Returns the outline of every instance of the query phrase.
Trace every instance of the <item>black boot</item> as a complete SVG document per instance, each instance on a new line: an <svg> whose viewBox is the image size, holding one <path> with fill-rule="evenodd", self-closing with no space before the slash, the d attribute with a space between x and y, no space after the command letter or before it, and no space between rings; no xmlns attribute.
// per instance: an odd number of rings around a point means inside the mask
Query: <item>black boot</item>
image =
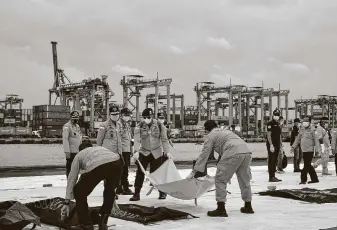
<svg viewBox="0 0 337 230"><path fill-rule="evenodd" d="M240 211L243 213L249 214L253 214L254 212L251 205L251 202L245 202L245 203L244 207L241 207Z"/></svg>
<svg viewBox="0 0 337 230"><path fill-rule="evenodd" d="M166 199L167 195L166 193L160 191L159 194L159 198L158 199L162 200Z"/></svg>
<svg viewBox="0 0 337 230"><path fill-rule="evenodd" d="M83 225L85 224L79 224L81 225L71 226L71 228L69 229L74 230L94 230L94 226L91 224L87 224Z"/></svg>
<svg viewBox="0 0 337 230"><path fill-rule="evenodd" d="M124 189L123 194L124 195L133 195L133 193L130 189L128 185L124 186L123 187L123 191Z"/></svg>
<svg viewBox="0 0 337 230"><path fill-rule="evenodd" d="M108 230L107 224L109 216L108 214L102 214L101 217L99 225L99 230Z"/></svg>
<svg viewBox="0 0 337 230"><path fill-rule="evenodd" d="M140 199L140 194L141 188L137 187L135 187L135 192L133 196L128 200L133 201L139 201Z"/></svg>
<svg viewBox="0 0 337 230"><path fill-rule="evenodd" d="M208 216L213 217L228 217L225 207L225 203L223 202L217 202L217 209L213 211L208 211L207 214Z"/></svg>
<svg viewBox="0 0 337 230"><path fill-rule="evenodd" d="M118 186L118 188L116 190L116 194L121 195L119 194L123 194L123 190L122 186Z"/></svg>

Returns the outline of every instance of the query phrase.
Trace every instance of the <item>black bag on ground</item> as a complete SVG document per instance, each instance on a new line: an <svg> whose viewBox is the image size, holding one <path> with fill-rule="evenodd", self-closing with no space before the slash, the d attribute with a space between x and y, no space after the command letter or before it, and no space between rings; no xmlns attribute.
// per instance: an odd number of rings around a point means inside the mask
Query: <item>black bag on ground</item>
<svg viewBox="0 0 337 230"><path fill-rule="evenodd" d="M40 226L40 218L37 216L30 210L24 205L19 202L15 201L7 201L3 202L0 202L0 229L3 230L21 230L30 224L34 224L32 228L30 229L34 229L36 225Z"/></svg>

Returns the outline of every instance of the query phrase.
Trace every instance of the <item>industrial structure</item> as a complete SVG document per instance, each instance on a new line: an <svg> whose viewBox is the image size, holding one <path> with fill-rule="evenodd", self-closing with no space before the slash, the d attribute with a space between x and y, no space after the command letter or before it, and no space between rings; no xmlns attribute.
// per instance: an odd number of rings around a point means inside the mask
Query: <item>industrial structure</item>
<svg viewBox="0 0 337 230"><path fill-rule="evenodd" d="M180 123L181 123L180 128L184 130L184 119L185 115L184 110L184 95L181 95L171 94L168 99L168 95L163 95L159 94L158 97L158 104L160 104L160 100L164 100L169 101L167 100L172 100L172 110L170 107L169 109L167 104L161 108L159 108L159 110L163 110L163 113L167 115L166 116L171 118L172 116L172 128L176 128L176 122L177 118L176 113L177 109L179 111L180 109L180 116L178 116ZM146 97L146 108L149 108L150 103L151 104L155 104L155 94L147 94ZM180 100L180 107L176 107L177 103L177 100ZM171 117L167 112L170 111ZM168 104L171 105L171 102Z"/></svg>
<svg viewBox="0 0 337 230"><path fill-rule="evenodd" d="M277 104L275 107L279 108L283 111L285 111L285 124L288 125L289 118L288 115L289 108L288 103L288 96L290 92L289 90L275 90L272 88L254 87L250 87L242 85L216 86L213 82L198 82L194 88L197 98L198 118L198 122L200 122L202 116L207 116L207 120L213 118L225 122L226 118L224 118L225 111L228 107L228 125L234 124L242 127L242 131L246 131L249 132L252 126L251 123L255 123L254 128L255 126L254 134L257 135L264 132L265 128L264 128L267 121L272 118L273 104L273 97L277 97ZM283 108L281 108L281 96L285 96L285 104ZM225 94L225 97L219 97L215 99L213 97L218 94ZM218 116L220 110L222 110L222 118ZM268 100L266 104L265 100L266 96ZM267 112L269 112L268 116L266 116Z"/></svg>
<svg viewBox="0 0 337 230"><path fill-rule="evenodd" d="M19 95L13 94L7 94L4 99L0 99L0 109L6 110L8 109L12 110L13 109L20 109L21 111L22 107L23 100Z"/></svg>
<svg viewBox="0 0 337 230"><path fill-rule="evenodd" d="M170 122L170 110L171 106L170 103L171 87L172 79L159 79L157 74L157 79L145 79L144 76L138 75L128 75L124 76L120 83L123 88L123 106L128 108L129 104L133 107L129 109L132 111L136 110L136 122L140 121L139 111L140 107L139 98L140 100L141 92L144 88L155 88L154 105L154 110L156 117L158 112L159 92L159 87L166 87L167 97L167 121ZM136 97L136 103L132 102L132 97Z"/></svg>
<svg viewBox="0 0 337 230"><path fill-rule="evenodd" d="M317 98L311 99L299 99L294 101L295 103L295 116L297 117L301 117L304 115L311 115L313 120L318 120L322 118L320 117L328 117L330 123L333 129L337 123L337 96L322 95L318 95ZM310 111L309 113L309 109L310 107Z"/></svg>
<svg viewBox="0 0 337 230"><path fill-rule="evenodd" d="M89 114L84 114L90 116L89 125L90 131L94 133L95 125L95 121L101 121L106 120L109 112L109 100L114 94L110 88L107 79L107 75L102 75L101 78L91 79L86 79L80 82L75 83L71 82L69 78L65 75L63 70L59 68L58 64L57 49L57 42L51 42L52 46L53 61L54 69L54 78L53 87L49 91L49 105L52 105L52 95L56 95L54 105L59 97L60 101L60 104L66 106L70 106L71 110L84 111L89 111Z"/></svg>

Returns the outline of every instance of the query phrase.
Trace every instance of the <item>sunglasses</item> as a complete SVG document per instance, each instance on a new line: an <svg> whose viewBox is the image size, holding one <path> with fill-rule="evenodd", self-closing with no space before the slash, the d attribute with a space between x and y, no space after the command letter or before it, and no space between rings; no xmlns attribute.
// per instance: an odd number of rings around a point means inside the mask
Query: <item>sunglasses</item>
<svg viewBox="0 0 337 230"><path fill-rule="evenodd" d="M149 116L145 116L142 118L147 119L151 119L153 117Z"/></svg>
<svg viewBox="0 0 337 230"><path fill-rule="evenodd" d="M115 116L119 115L119 113L110 113L110 115Z"/></svg>

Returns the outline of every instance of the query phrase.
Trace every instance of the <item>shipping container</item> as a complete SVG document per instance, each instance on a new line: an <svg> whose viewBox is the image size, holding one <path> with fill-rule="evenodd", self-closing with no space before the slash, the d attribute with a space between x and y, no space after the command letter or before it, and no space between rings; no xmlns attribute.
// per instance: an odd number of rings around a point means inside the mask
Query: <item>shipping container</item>
<svg viewBox="0 0 337 230"><path fill-rule="evenodd" d="M38 106L33 106L33 112L45 112L43 111L55 112L66 113L66 112L70 113L70 108L69 106L57 105L36 105Z"/></svg>
<svg viewBox="0 0 337 230"><path fill-rule="evenodd" d="M185 125L196 125L198 123L198 119L185 119L184 122Z"/></svg>
<svg viewBox="0 0 337 230"><path fill-rule="evenodd" d="M4 120L4 124L15 124L16 123L16 119L14 118L5 118Z"/></svg>
<svg viewBox="0 0 337 230"><path fill-rule="evenodd" d="M68 119L37 119L39 120L35 120L35 124L41 126L39 125L44 126L62 126L68 122L70 120Z"/></svg>
<svg viewBox="0 0 337 230"><path fill-rule="evenodd" d="M0 127L0 136L14 136L15 134L15 127L10 127L10 126L8 127Z"/></svg>
<svg viewBox="0 0 337 230"><path fill-rule="evenodd" d="M28 127L16 127L16 136L28 136L32 135L32 128Z"/></svg>
<svg viewBox="0 0 337 230"><path fill-rule="evenodd" d="M61 119L70 119L70 113L68 112L64 113L66 112L55 112L45 111L43 112L34 112L33 117L33 119L40 119L47 118L56 119L54 118Z"/></svg>

